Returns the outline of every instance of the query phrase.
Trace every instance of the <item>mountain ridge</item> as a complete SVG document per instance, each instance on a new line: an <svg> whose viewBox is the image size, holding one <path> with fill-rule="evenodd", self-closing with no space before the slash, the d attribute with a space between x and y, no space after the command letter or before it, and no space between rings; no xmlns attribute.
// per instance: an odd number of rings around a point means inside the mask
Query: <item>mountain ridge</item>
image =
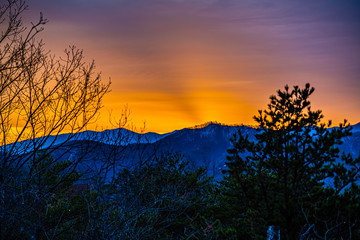
<svg viewBox="0 0 360 240"><path fill-rule="evenodd" d="M108 144L104 139L98 142L93 139L77 140L68 143L68 147L71 148L72 156L80 156L84 148L88 151L87 156L84 158L88 165L101 169L100 165L110 161L115 163L122 167L131 167L135 165L147 163L170 152L182 154L185 159L189 161L194 168L201 167L206 167L208 171L208 175L213 176L219 181L222 177L222 170L226 169L225 162L228 150L231 146L230 138L239 131L244 135L248 135L250 141L256 141L255 135L258 131L254 128L247 126L228 126L212 123L200 128L186 128L161 135L156 138L137 140L133 139L129 144ZM358 156L360 149L360 131L356 131L360 127L360 123L354 126L355 130L352 135L343 139L344 144L340 145L340 150L351 153L354 156ZM135 135L138 137L150 135L142 134L144 135ZM74 147L75 143L80 147ZM70 155L65 155L65 157L70 157Z"/></svg>
<svg viewBox="0 0 360 240"><path fill-rule="evenodd" d="M206 167L209 176L213 176L217 180L222 179L222 171L226 168L225 163L228 149L232 146L230 140L239 130L243 135L248 135L251 141L256 140L255 135L258 132L256 128L244 125L232 126L211 122L201 127L191 127L173 131L169 133L159 134L150 132L142 134L137 133L122 128L105 130L100 132L90 131L78 133L76 136L67 134L49 137L46 141L43 149L48 149L52 151L55 158L61 160L71 159L76 161L81 159L78 165L78 170L88 178L103 174L109 167L117 165L116 169L126 168L130 168L134 166L148 163L170 152L182 154L185 160L189 161L194 168L202 167ZM355 157L359 155L360 147L360 123L353 125L352 135L343 139L344 144L340 145L340 150L351 153ZM112 176L105 174L108 179Z"/></svg>

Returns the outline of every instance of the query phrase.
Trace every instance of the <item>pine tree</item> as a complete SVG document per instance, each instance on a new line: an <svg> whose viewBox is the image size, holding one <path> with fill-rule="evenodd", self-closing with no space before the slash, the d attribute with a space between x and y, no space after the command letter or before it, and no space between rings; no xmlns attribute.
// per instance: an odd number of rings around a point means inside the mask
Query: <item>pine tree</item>
<svg viewBox="0 0 360 240"><path fill-rule="evenodd" d="M2 215L3 224L1 230L2 234L1 238L8 239L67 239L75 234L78 229L78 223L81 219L79 212L82 209L74 209L74 206L79 207L79 197L74 195L72 191L73 184L79 179L79 175L74 169L74 163L68 160L64 161L55 161L50 154L44 151L37 151L35 156L23 170L22 175L12 181L8 188L11 193L7 191L6 208ZM82 208L86 206L84 202Z"/></svg>
<svg viewBox="0 0 360 240"><path fill-rule="evenodd" d="M298 239L312 236L318 238L326 236L350 236L355 233L354 229L358 229L359 211L359 191L356 182L359 178L360 164L360 158L355 159L349 155L341 154L337 146L342 143L342 138L351 135L351 127L346 121L335 128L331 128L331 121L327 124L321 123L323 116L320 110L312 111L309 96L314 92L314 88L307 84L303 90L296 86L291 90L286 85L284 91L278 90L276 96L271 96L267 109L258 113L254 118L259 125L255 141L250 141L247 136L243 136L240 132L231 139L233 147L228 150L226 174L222 183L224 194L224 202L233 219L244 232L238 231L238 235L252 239L265 235L266 226L273 225L280 226L282 237L286 239Z"/></svg>
<svg viewBox="0 0 360 240"><path fill-rule="evenodd" d="M212 230L212 220L206 220L207 210L213 203L212 194L213 185L210 177L206 177L206 170L202 168L194 170L190 168L189 163L179 154L170 154L157 159L154 163L135 168L134 170L124 169L119 173L112 190L112 197L115 201L111 203L114 215L112 221L116 230L110 232L117 235L111 236L115 239L214 239L214 233Z"/></svg>

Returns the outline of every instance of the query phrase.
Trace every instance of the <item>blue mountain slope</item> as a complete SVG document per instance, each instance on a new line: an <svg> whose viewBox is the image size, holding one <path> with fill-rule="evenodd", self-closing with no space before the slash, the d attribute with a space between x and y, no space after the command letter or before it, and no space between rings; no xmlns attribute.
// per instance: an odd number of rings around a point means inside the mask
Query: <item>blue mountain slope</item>
<svg viewBox="0 0 360 240"><path fill-rule="evenodd" d="M221 170L225 167L224 163L226 158L226 151L231 145L229 140L239 129L244 135L248 134L252 140L256 132L256 130L252 128L244 126L235 127L229 126L223 126L216 124L212 124L200 129L184 129L166 137L160 140L158 143L162 150L166 150L173 152L178 152L182 154L191 162L194 167L202 166L207 168L209 174L217 178L221 178Z"/></svg>
<svg viewBox="0 0 360 240"><path fill-rule="evenodd" d="M82 172L92 172L86 176L101 174L115 164L117 170L123 167L131 167L137 164L143 164L151 162L153 159L169 152L177 152L183 154L193 167L197 167L202 166L208 168L208 174L213 176L217 179L221 179L222 175L221 171L225 168L226 151L231 145L229 140L238 130L244 135L249 135L250 140L255 140L256 129L245 126L226 126L215 124L210 124L202 128L178 130L167 134L162 135L151 133L140 135L127 130L123 132L129 134L124 137L120 131L116 132L113 130L104 131L108 137L86 139L84 136L68 143L55 151L54 154L63 158L77 159L81 157L79 168ZM360 124L353 125L353 132L352 136L346 137L343 144L340 146L340 150L351 153L354 156L358 156L360 149ZM126 144L116 144L118 141L110 141L110 139L122 139L119 143L124 143L129 135L132 141ZM108 174L108 177L113 176ZM135 142L136 136L138 138ZM148 136L148 138L143 137Z"/></svg>

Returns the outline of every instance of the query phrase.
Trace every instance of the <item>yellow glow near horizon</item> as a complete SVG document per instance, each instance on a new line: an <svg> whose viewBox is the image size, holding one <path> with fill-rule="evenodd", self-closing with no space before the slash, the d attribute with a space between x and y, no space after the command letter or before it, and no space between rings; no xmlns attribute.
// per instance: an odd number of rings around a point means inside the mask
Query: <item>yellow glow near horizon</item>
<svg viewBox="0 0 360 240"><path fill-rule="evenodd" d="M152 0L94 1L85 5L80 1L73 1L66 4L60 1L36 0L37 4L28 12L32 19L42 10L50 20L41 36L52 53L61 56L62 50L72 44L84 49L88 61L95 59L98 71L102 71L104 79L112 77L111 93L105 96L98 121L92 124L89 128L105 129L114 127L109 123L109 110L114 119L120 118L125 105L131 110L129 123L140 129L146 122L145 130L163 133L212 121L216 121L228 124L254 124L253 117L259 109L265 109L270 95L276 94L276 90L281 89L287 84L291 87L296 84L302 87L308 82L317 89L310 100L314 109L322 109L326 120L331 119L336 124L346 118L353 125L360 121L359 36L358 18L348 18L359 13L359 5L350 3L344 5L338 1L307 1L299 3L295 1L272 1L271 4L252 1L205 1L201 0L187 1ZM318 9L324 9L320 15Z"/></svg>
<svg viewBox="0 0 360 240"><path fill-rule="evenodd" d="M138 93L116 93L112 92L106 95L103 100L104 106L100 111L100 115L97 121L88 128L95 130L101 130L117 127L110 124L110 118L114 121L118 120L125 109L128 108L130 113L127 128L140 132L150 132L165 133L180 129L197 125L210 121L215 121L230 125L235 124L254 125L253 115L257 115L257 109L265 109L268 102L268 96L258 96L258 103L250 104L245 102L235 94L227 92L211 90L206 91L202 90L197 90L179 96L163 93L144 92ZM333 111L329 107L321 108L322 103L321 99L315 98L316 103L312 110L322 109L325 116L324 121L331 119L335 125L343 121L344 117ZM356 124L355 118L348 119L351 124ZM272 94L275 94L275 89ZM247 94L243 93L244 97Z"/></svg>
<svg viewBox="0 0 360 240"><path fill-rule="evenodd" d="M96 124L105 128L109 128L114 127L109 123L110 113L113 118L119 117L126 106L130 111L129 123L139 129L145 124L145 131L149 131L163 133L174 131L174 130L201 124L208 121L216 121L231 124L252 124L252 115L256 113L256 108L250 105L243 103L229 93L217 91L192 91L183 96L175 96L170 94L146 92L134 94L135 93L109 93L104 99L104 107L101 111L101 115Z"/></svg>

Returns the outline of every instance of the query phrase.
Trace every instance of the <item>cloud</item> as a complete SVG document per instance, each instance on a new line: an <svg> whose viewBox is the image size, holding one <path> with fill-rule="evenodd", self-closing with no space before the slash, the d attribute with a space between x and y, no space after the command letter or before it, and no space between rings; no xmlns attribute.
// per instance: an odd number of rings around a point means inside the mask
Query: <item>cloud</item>
<svg viewBox="0 0 360 240"><path fill-rule="evenodd" d="M360 112L359 107L352 103L360 102L360 71L359 67L360 57L360 1L314 0L297 1L293 0L264 0L260 1L248 0L124 0L120 1L110 0L59 0L55 1L35 0L30 3L32 18L41 10L50 21L44 34L46 45L56 52L70 44L75 44L84 49L86 55L95 58L98 66L106 76L112 76L114 92L132 92L134 96L139 97L138 93L156 93L169 103L173 110L183 113L186 119L196 122L204 118L203 109L212 110L210 103L202 102L203 107L196 103L194 93L220 91L231 95L238 94L244 101L261 104L267 100L267 96L287 83L300 85L306 82L315 83L320 92L318 101L326 105L326 101L331 101L331 94L342 92L342 103L352 104L351 112ZM155 107L160 101L154 101ZM137 101L129 97L130 101Z"/></svg>

